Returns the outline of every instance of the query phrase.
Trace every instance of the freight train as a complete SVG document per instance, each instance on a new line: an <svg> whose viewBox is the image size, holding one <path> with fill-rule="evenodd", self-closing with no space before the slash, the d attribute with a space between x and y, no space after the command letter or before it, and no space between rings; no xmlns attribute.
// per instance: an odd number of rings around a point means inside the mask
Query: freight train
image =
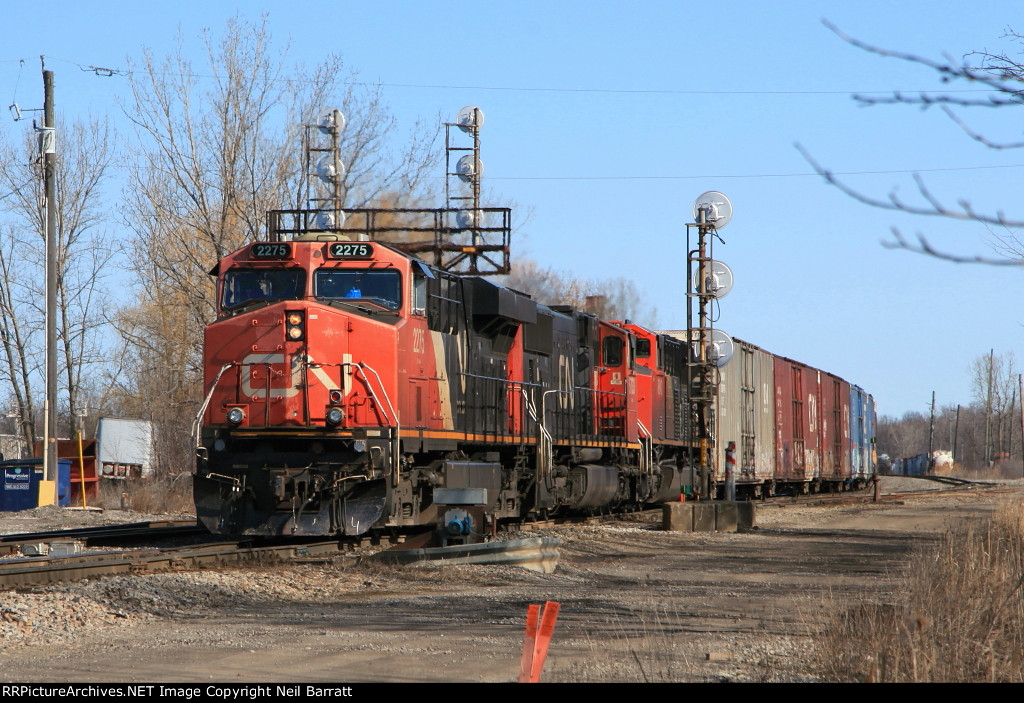
<svg viewBox="0 0 1024 703"><path fill-rule="evenodd" d="M691 401L693 347L684 333L660 333L626 321L610 321L568 306L546 305L481 275L459 275L415 256L416 246L385 242L368 228L360 232L323 226L303 210L271 213L268 237L226 256L211 272L217 279L218 318L204 329L205 397L196 425L197 469L193 480L198 518L214 533L253 535L360 535L372 530L434 525L447 543L493 534L501 524L569 512L601 512L678 500L682 494L712 498L726 481L724 448L735 442L735 481L740 494L751 497L786 490L839 490L864 484L874 469L872 396L839 378L740 341L736 358L724 368L712 413L699 412ZM432 211L422 216L442 221L450 212ZM289 213L297 225L279 225Z"/></svg>
<svg viewBox="0 0 1024 703"><path fill-rule="evenodd" d="M752 344L736 339L733 360L722 368L716 404L718 467L715 480L722 484L727 463L725 453L733 441L734 478L738 493L753 496L769 496L780 490L801 493L824 491L836 492L863 488L873 477L876 465L875 436L876 417L873 397L861 388L837 376L788 358L772 354Z"/></svg>

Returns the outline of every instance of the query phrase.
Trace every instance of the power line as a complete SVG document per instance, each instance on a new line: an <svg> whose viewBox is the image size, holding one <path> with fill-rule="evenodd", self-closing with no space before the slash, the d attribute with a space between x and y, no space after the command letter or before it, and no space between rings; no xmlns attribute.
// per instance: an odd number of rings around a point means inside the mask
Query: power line
<svg viewBox="0 0 1024 703"><path fill-rule="evenodd" d="M609 180L677 180L700 179L739 179L762 178L818 177L823 174L816 172L796 173L733 174L723 175L680 175L658 176L510 176L488 176L486 180L588 180L592 181ZM1006 165L915 169L874 170L858 171L831 171L831 175L840 176L909 174L917 173L969 171L995 169L1024 168L1024 164Z"/></svg>
<svg viewBox="0 0 1024 703"><path fill-rule="evenodd" d="M998 93L997 89L925 90L892 89L882 90L709 90L653 89L581 88L525 86L497 86L430 84L348 81L342 84L355 86L445 90L466 90L512 92L591 93L595 94L680 95L694 96L703 95L889 95L896 93L919 94ZM125 69L101 67L49 56L49 59L74 65L81 70L105 77L120 76L131 76L135 73ZM216 79L214 75L195 73L173 73L180 76L201 79ZM279 82L294 83L300 80L291 78L272 79ZM155 72L159 75L171 75L171 72Z"/></svg>
<svg viewBox="0 0 1024 703"><path fill-rule="evenodd" d="M869 91L849 90L791 90L787 91L745 90L693 90L671 89L629 89L538 87L438 85L426 84L386 83L353 83L357 85L379 85L385 87L435 89L496 91L576 93L621 94L709 95L869 95L873 94L888 95L895 93L930 94L1001 92L993 89L955 90L873 90Z"/></svg>

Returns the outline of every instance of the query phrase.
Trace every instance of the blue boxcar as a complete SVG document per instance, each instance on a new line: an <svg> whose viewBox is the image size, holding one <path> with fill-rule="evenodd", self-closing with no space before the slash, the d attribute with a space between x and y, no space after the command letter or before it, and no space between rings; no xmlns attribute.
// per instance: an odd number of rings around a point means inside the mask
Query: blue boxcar
<svg viewBox="0 0 1024 703"><path fill-rule="evenodd" d="M874 472L876 462L875 455L875 410L872 396L859 387L851 384L850 417L851 456L852 475L854 479L870 477Z"/></svg>

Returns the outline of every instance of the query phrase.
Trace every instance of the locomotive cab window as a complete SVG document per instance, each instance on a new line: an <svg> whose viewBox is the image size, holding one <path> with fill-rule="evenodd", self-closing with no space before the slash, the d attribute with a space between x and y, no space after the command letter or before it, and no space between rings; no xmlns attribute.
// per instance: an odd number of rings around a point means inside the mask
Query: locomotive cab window
<svg viewBox="0 0 1024 703"><path fill-rule="evenodd" d="M315 274L315 296L322 300L358 300L370 302L391 311L397 311L401 304L401 277L398 271L383 269L321 268Z"/></svg>
<svg viewBox="0 0 1024 703"><path fill-rule="evenodd" d="M295 300L302 298L305 291L305 270L297 268L286 269L234 269L226 272L223 279L222 304L223 309L235 309L247 304L266 301Z"/></svg>
<svg viewBox="0 0 1024 703"><path fill-rule="evenodd" d="M637 338L636 343L636 354L637 358L650 358L651 352L651 344L649 339L645 338Z"/></svg>
<svg viewBox="0 0 1024 703"><path fill-rule="evenodd" d="M609 336L604 339L602 347L602 355L603 365L609 367L617 367L623 364L623 341L620 337Z"/></svg>
<svg viewBox="0 0 1024 703"><path fill-rule="evenodd" d="M412 307L412 313L419 315L426 315L427 293L427 277L417 274L413 276Z"/></svg>

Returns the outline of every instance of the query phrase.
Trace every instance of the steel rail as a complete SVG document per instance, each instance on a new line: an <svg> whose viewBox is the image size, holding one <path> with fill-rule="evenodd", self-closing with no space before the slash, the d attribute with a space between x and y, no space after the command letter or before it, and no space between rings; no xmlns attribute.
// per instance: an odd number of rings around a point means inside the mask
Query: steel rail
<svg viewBox="0 0 1024 703"><path fill-rule="evenodd" d="M0 535L0 543L20 543L52 539L87 539L101 537L143 535L182 531L197 527L197 522L193 520L175 520L139 522L41 531L37 532Z"/></svg>
<svg viewBox="0 0 1024 703"><path fill-rule="evenodd" d="M313 543L297 543L269 546L247 546L234 542L229 542L182 548L92 552L66 556L11 559L0 559L0 590L29 586L37 586L89 578L119 575L135 575L177 570L194 570L206 568L217 568L248 563L275 563L283 561L340 556L345 545L337 540Z"/></svg>

